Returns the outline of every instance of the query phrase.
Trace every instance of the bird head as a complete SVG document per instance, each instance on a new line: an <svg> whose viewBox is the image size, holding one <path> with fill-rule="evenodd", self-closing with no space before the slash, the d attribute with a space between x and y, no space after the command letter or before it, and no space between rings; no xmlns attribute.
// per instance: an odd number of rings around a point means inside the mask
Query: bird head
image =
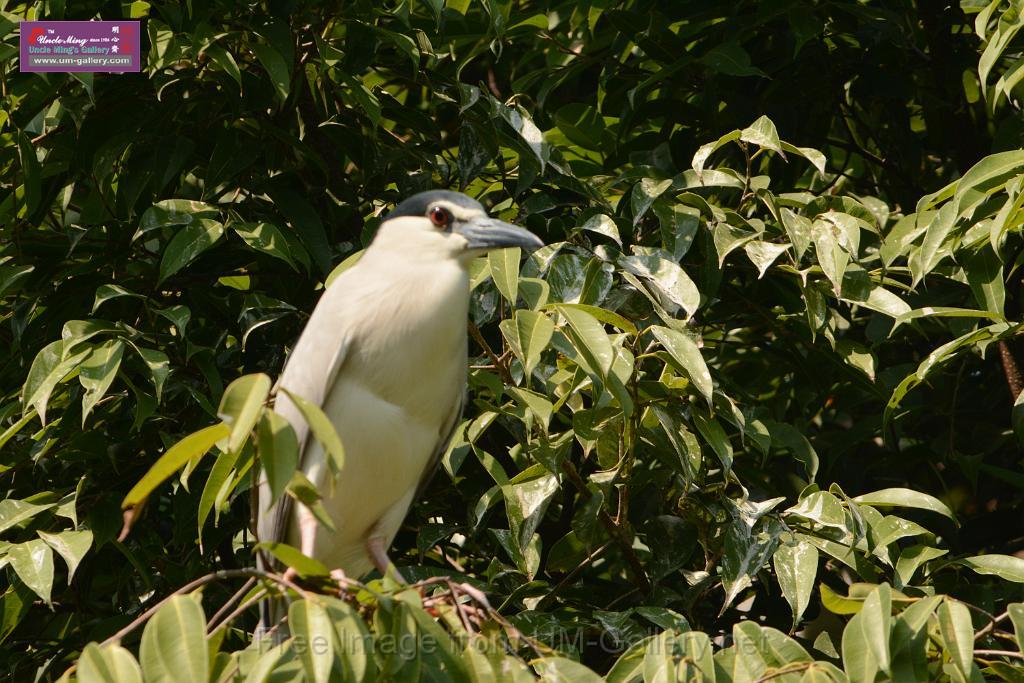
<svg viewBox="0 0 1024 683"><path fill-rule="evenodd" d="M477 201L462 193L445 190L435 190L419 193L402 201L384 219L374 240L375 246L394 252L410 254L427 259L454 258L466 263L473 258L494 249L517 247L532 250L543 246L543 242L526 229L488 216L483 206Z"/></svg>

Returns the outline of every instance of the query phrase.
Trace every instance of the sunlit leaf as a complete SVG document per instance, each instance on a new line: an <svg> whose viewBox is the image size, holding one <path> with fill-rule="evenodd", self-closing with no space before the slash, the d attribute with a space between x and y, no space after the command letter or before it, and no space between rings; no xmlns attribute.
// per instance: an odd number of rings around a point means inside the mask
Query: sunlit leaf
<svg viewBox="0 0 1024 683"><path fill-rule="evenodd" d="M147 623L143 632L140 650L140 661L146 682L172 683L179 680L207 681L209 669L207 640L205 636L206 620L202 609L198 602L191 597L178 595L170 598Z"/></svg>

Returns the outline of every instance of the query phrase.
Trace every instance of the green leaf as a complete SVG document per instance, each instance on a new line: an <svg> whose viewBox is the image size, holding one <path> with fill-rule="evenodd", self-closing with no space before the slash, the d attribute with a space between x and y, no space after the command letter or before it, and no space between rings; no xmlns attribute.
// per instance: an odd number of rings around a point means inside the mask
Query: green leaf
<svg viewBox="0 0 1024 683"><path fill-rule="evenodd" d="M218 409L218 417L231 428L227 446L229 451L238 451L248 438L261 415L272 385L271 379L262 372L243 376L233 381L225 390Z"/></svg>
<svg viewBox="0 0 1024 683"><path fill-rule="evenodd" d="M281 389L295 405L302 414L313 433L330 457L330 462L334 471L339 472L344 468L345 458L345 452L342 442L333 425L320 408L312 403L282 387Z"/></svg>
<svg viewBox="0 0 1024 683"><path fill-rule="evenodd" d="M741 130L735 130L721 136L717 141L703 144L694 155L691 162L692 167L697 173L698 177L702 176L706 161L712 153L726 144L739 139Z"/></svg>
<svg viewBox="0 0 1024 683"><path fill-rule="evenodd" d="M688 317L693 316L700 306L701 295L696 285L683 269L676 263L668 260L656 251L645 252L639 247L634 247L634 255L620 257L616 262L627 271L634 274L651 285L661 301L662 305L674 312L680 308L686 312Z"/></svg>
<svg viewBox="0 0 1024 683"><path fill-rule="evenodd" d="M99 306L105 302L115 298L126 297L141 299L146 299L143 295L134 293L119 285L115 284L103 285L97 288L93 305L91 312L95 313Z"/></svg>
<svg viewBox="0 0 1024 683"><path fill-rule="evenodd" d="M95 643L89 643L83 650L78 660L76 674L79 683L142 683L142 671L137 662L130 652L119 645L113 643L102 647Z"/></svg>
<svg viewBox="0 0 1024 683"><path fill-rule="evenodd" d="M579 229L608 237L618 244L621 249L622 241L616 224L612 218L605 214L598 214L589 218L581 225Z"/></svg>
<svg viewBox="0 0 1024 683"><path fill-rule="evenodd" d="M893 330L905 323L912 320L922 318L942 317L961 318L987 318L995 320L1004 320L1002 314L995 314L991 312L951 307L929 307L910 310L896 317L894 323Z"/></svg>
<svg viewBox="0 0 1024 683"><path fill-rule="evenodd" d="M694 385L711 406L713 394L713 385L711 376L708 368L695 341L686 334L669 328L658 326L651 326L650 330L683 371L689 376Z"/></svg>
<svg viewBox="0 0 1024 683"><path fill-rule="evenodd" d="M534 466L511 480L508 484L501 487L505 502L506 511L510 525L521 550L525 551L529 545L552 497L559 489L558 480L556 476L541 466Z"/></svg>
<svg viewBox="0 0 1024 683"><path fill-rule="evenodd" d="M857 613L851 618L843 632L841 650L844 669L849 678L850 683L873 683L879 669L866 635L866 629L865 618L862 613Z"/></svg>
<svg viewBox="0 0 1024 683"><path fill-rule="evenodd" d="M161 607L147 624L143 632L140 650L140 660L146 683L175 683L179 681L206 681L209 676L209 659L205 616L197 600L190 596L178 595L172 597Z"/></svg>
<svg viewBox="0 0 1024 683"><path fill-rule="evenodd" d="M810 162L818 172L823 179L826 173L826 159L825 155L815 148L807 147L798 147L783 141L781 145L783 151L801 156Z"/></svg>
<svg viewBox="0 0 1024 683"><path fill-rule="evenodd" d="M241 72L233 55L223 47L219 45L214 44L207 47L204 52L210 59L213 62L229 75L238 85L240 94L243 93Z"/></svg>
<svg viewBox="0 0 1024 683"><path fill-rule="evenodd" d="M906 488L889 488L861 495L853 498L853 502L880 507L899 506L927 510L944 515L955 522L955 517L946 505L933 496Z"/></svg>
<svg viewBox="0 0 1024 683"><path fill-rule="evenodd" d="M295 642L302 638L306 646L301 648L295 647L305 673L305 680L317 683L328 683L334 661L334 631L327 613L321 605L311 599L295 600L289 607L288 613L289 619L288 623L289 629Z"/></svg>
<svg viewBox="0 0 1024 683"><path fill-rule="evenodd" d="M910 586L914 575L921 565L933 559L946 555L949 551L924 545L915 545L907 548L902 551L896 565L896 574L902 586Z"/></svg>
<svg viewBox="0 0 1024 683"><path fill-rule="evenodd" d="M51 601L51 593L54 576L54 568L52 550L43 540L37 538L29 541L10 546L7 551L6 558L20 580L42 599L48 605Z"/></svg>
<svg viewBox="0 0 1024 683"><path fill-rule="evenodd" d="M70 530L57 533L50 533L42 531L36 532L44 541L64 559L68 568L68 583L70 584L77 568L85 555L91 547L93 542L93 532L89 530L74 531Z"/></svg>
<svg viewBox="0 0 1024 683"><path fill-rule="evenodd" d="M763 277L767 270L776 259L782 254L789 250L791 245L787 243L779 244L761 241L753 241L744 244L744 250L748 257L758 270L758 274L759 279Z"/></svg>
<svg viewBox="0 0 1024 683"><path fill-rule="evenodd" d="M30 519L42 512L57 506L53 503L45 504L36 504L22 500L9 499L0 500L0 533L2 533L26 520Z"/></svg>
<svg viewBox="0 0 1024 683"><path fill-rule="evenodd" d="M980 307L998 317L1003 317L1006 296L1004 282L1004 269L998 258L989 246L984 246L966 261L963 268L974 296Z"/></svg>
<svg viewBox="0 0 1024 683"><path fill-rule="evenodd" d="M593 316L579 308L557 305L556 308L569 324L571 340L590 368L602 378L606 377L612 366L615 355L612 345L601 323Z"/></svg>
<svg viewBox="0 0 1024 683"><path fill-rule="evenodd" d="M780 588L793 613L793 629L794 631L808 605L814 588L818 567L819 554L817 548L796 538L792 541L781 543L773 556L773 564Z"/></svg>
<svg viewBox="0 0 1024 683"><path fill-rule="evenodd" d="M637 225L647 211L653 204L672 184L672 179L643 178L633 186L631 194L631 209L633 213L633 226Z"/></svg>
<svg viewBox="0 0 1024 683"><path fill-rule="evenodd" d="M189 264L202 253L212 247L222 236L224 229L221 223L210 219L200 218L186 226L174 236L163 252L159 270L158 284Z"/></svg>
<svg viewBox="0 0 1024 683"><path fill-rule="evenodd" d="M140 219L138 230L134 235L133 240L153 230L171 226L188 225L195 223L202 219L212 219L219 216L219 210L207 203L184 199L169 199L158 202L145 211Z"/></svg>
<svg viewBox="0 0 1024 683"><path fill-rule="evenodd" d="M554 122L570 141L586 149L597 150L601 148L603 134L605 130L605 126L603 118L597 110L592 107L582 103L571 103L563 106L554 113Z"/></svg>
<svg viewBox="0 0 1024 683"><path fill-rule="evenodd" d="M292 256L288 241L278 227L270 223L260 222L258 223L235 223L231 225L232 229L252 248L288 263L295 270L299 269L295 260Z"/></svg>
<svg viewBox="0 0 1024 683"><path fill-rule="evenodd" d="M617 328L631 335L635 335L638 331L634 324L622 316L606 309L591 305L574 303L570 304L555 304L546 306L545 308L556 310L563 308L571 308L585 312L597 319L599 321Z"/></svg>
<svg viewBox="0 0 1024 683"><path fill-rule="evenodd" d="M286 488L296 470L299 461L298 442L296 434L290 423L271 409L265 409L262 414L257 429L257 441L259 457L264 469L271 492L271 505L277 500Z"/></svg>
<svg viewBox="0 0 1024 683"><path fill-rule="evenodd" d="M17 421L11 425L0 434L0 450L9 441L23 429L26 425L37 417L36 409L32 408Z"/></svg>
<svg viewBox="0 0 1024 683"><path fill-rule="evenodd" d="M841 294L844 275L851 256L841 247L836 234L836 229L831 222L816 219L811 225L811 237L815 246L818 262L824 274L832 284L834 293L838 296Z"/></svg>
<svg viewBox="0 0 1024 683"><path fill-rule="evenodd" d="M322 504L320 492L304 474L301 469L297 469L293 474L286 488L287 494L300 502L309 509L319 523L331 532L336 532L336 525Z"/></svg>
<svg viewBox="0 0 1024 683"><path fill-rule="evenodd" d="M170 362L168 356L162 352L157 350L138 347L136 345L135 349L150 371L152 381L154 385L156 399L159 403L161 399L164 384L170 372Z"/></svg>
<svg viewBox="0 0 1024 683"><path fill-rule="evenodd" d="M846 528L846 516L842 504L836 496L826 491L813 491L800 500L798 504L786 510L787 514L794 514L822 525L842 529Z"/></svg>
<svg viewBox="0 0 1024 683"><path fill-rule="evenodd" d="M136 505L148 497L153 490L192 459L201 457L216 443L230 434L230 429L225 423L217 423L186 436L165 452L129 492L121 503L123 508Z"/></svg>
<svg viewBox="0 0 1024 683"><path fill-rule="evenodd" d="M847 615L858 614L863 607L864 599L840 595L827 586L824 582L819 585L819 590L823 607L834 614L843 615Z"/></svg>
<svg viewBox="0 0 1024 683"><path fill-rule="evenodd" d="M765 424L768 428L771 438L771 445L775 448L784 448L789 450L790 454L804 465L805 472L809 481L813 481L817 474L819 466L819 459L815 450L805 435L792 425L765 419Z"/></svg>
<svg viewBox="0 0 1024 683"><path fill-rule="evenodd" d="M230 483L232 470L239 458L240 450L222 451L215 461L202 491L197 511L197 537L202 551L202 535L203 527L208 516L226 485Z"/></svg>
<svg viewBox="0 0 1024 683"><path fill-rule="evenodd" d="M998 554L987 554L965 558L960 562L980 574L993 575L1014 583L1024 583L1024 559L1013 556Z"/></svg>
<svg viewBox="0 0 1024 683"><path fill-rule="evenodd" d="M1007 606L1007 612L1013 625L1019 651L1024 652L1024 603L1012 603Z"/></svg>
<svg viewBox="0 0 1024 683"><path fill-rule="evenodd" d="M298 235L312 259L324 276L332 271L330 258L332 248L328 241L326 230L316 210L303 196L282 186L274 186L266 190L278 210L291 225Z"/></svg>
<svg viewBox="0 0 1024 683"><path fill-rule="evenodd" d="M781 144L775 124L766 116L762 116L748 127L742 130L739 137L742 141L751 143L763 148L782 153Z"/></svg>
<svg viewBox="0 0 1024 683"><path fill-rule="evenodd" d="M125 345L119 340L109 340L92 349L88 357L81 363L79 377L79 381L85 390L82 400L82 422L83 428L87 417L95 405L106 393L113 381L119 369Z"/></svg>
<svg viewBox="0 0 1024 683"><path fill-rule="evenodd" d="M330 573L326 566L314 559L307 557L299 550L287 544L270 542L260 542L254 548L258 550L265 550L287 566L297 571L300 575L309 577L314 576L326 576Z"/></svg>
<svg viewBox="0 0 1024 683"><path fill-rule="evenodd" d="M742 77L749 76L767 77L766 73L752 65L749 53L735 40L717 45L706 53L700 60L714 70L725 75Z"/></svg>
<svg viewBox="0 0 1024 683"><path fill-rule="evenodd" d="M948 598L939 606L937 613L939 628L944 648L956 667L966 679L970 679L970 674L973 661L974 643L974 632L968 607L961 602Z"/></svg>
<svg viewBox="0 0 1024 683"><path fill-rule="evenodd" d="M514 307L518 297L519 266L521 257L521 249L517 247L495 250L488 253L487 257L492 278L501 295Z"/></svg>
<svg viewBox="0 0 1024 683"><path fill-rule="evenodd" d="M709 444L721 463L726 473L731 471L733 452L732 444L717 419L712 417L708 418L698 413L694 413L693 418L695 426L705 441Z"/></svg>
<svg viewBox="0 0 1024 683"><path fill-rule="evenodd" d="M956 222L956 208L953 203L947 203L941 207L934 219L928 226L924 240L919 250L912 253L909 259L909 264L913 277L914 287L945 258L951 255L951 250L948 246L944 246Z"/></svg>
<svg viewBox="0 0 1024 683"><path fill-rule="evenodd" d="M585 666L568 658L551 656L535 660L532 664L534 668L540 676L539 680L548 683L601 683L602 678Z"/></svg>
<svg viewBox="0 0 1024 683"><path fill-rule="evenodd" d="M35 146L23 131L16 132L18 156L21 168L21 172L18 180L22 180L23 196L25 208L24 215L27 216L35 213L41 200L41 185L42 173Z"/></svg>
<svg viewBox="0 0 1024 683"><path fill-rule="evenodd" d="M269 45L258 43L251 43L250 47L268 75L273 86L279 102L283 104L289 95L291 84L291 68L281 53Z"/></svg>
<svg viewBox="0 0 1024 683"><path fill-rule="evenodd" d="M349 603L330 597L321 597L322 601L335 637L334 647L339 656L346 673L346 680L361 681L375 680L374 639L362 617Z"/></svg>
<svg viewBox="0 0 1024 683"><path fill-rule="evenodd" d="M547 347L554 331L554 323L542 312L527 310L516 310L512 319L502 320L499 326L510 347L522 364L524 369L524 373L527 383L532 375L533 371L540 359L541 354Z"/></svg>
<svg viewBox="0 0 1024 683"><path fill-rule="evenodd" d="M874 381L876 376L877 359L870 349L864 345L847 339L836 340L835 349L838 355L849 365L863 372L870 380Z"/></svg>
<svg viewBox="0 0 1024 683"><path fill-rule="evenodd" d="M873 659L884 673L890 673L890 648L889 644L891 628L891 590L889 585L882 583L867 596L861 610L858 614L867 644Z"/></svg>
<svg viewBox="0 0 1024 683"><path fill-rule="evenodd" d="M84 349L66 357L64 355L74 343L58 340L47 345L35 357L22 390L24 412L33 409L38 413L41 423L45 424L47 404L54 388L61 382L89 356L90 350Z"/></svg>
<svg viewBox="0 0 1024 683"><path fill-rule="evenodd" d="M341 73L341 79L348 89L348 93L354 101L370 120L373 126L379 125L381 120L381 103L378 97L360 80L345 73Z"/></svg>

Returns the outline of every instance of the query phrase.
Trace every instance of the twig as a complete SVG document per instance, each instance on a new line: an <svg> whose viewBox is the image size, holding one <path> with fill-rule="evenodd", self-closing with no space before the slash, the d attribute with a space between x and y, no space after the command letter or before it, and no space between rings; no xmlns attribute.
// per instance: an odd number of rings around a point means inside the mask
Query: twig
<svg viewBox="0 0 1024 683"><path fill-rule="evenodd" d="M1001 361L1008 388L1011 394L1012 400L1016 400L1020 395L1024 386L1024 380L1015 358L1006 340L999 340L998 345Z"/></svg>
<svg viewBox="0 0 1024 683"><path fill-rule="evenodd" d="M645 591L650 588L650 583L642 564L641 564L632 547L632 543L623 530L608 513L605 509L601 509L598 514L599 519L610 535L618 544L631 568L640 588ZM562 467L569 479L587 500L592 494L571 461L565 460Z"/></svg>
<svg viewBox="0 0 1024 683"><path fill-rule="evenodd" d="M504 382L509 385L514 386L516 384L507 366L502 363L500 359L491 348L482 335L478 327L472 321L468 321L468 328L471 335L474 339L481 347L502 376Z"/></svg>
<svg viewBox="0 0 1024 683"><path fill-rule="evenodd" d="M268 591L264 589L242 604L221 621L214 626L214 619L210 620L211 626L208 630L207 635L209 637L222 628L226 626L230 623L238 616L243 613L261 600L267 595Z"/></svg>
<svg viewBox="0 0 1024 683"><path fill-rule="evenodd" d="M209 621L211 624L217 622L237 601L241 599L256 582L256 578L251 577L213 616Z"/></svg>
<svg viewBox="0 0 1024 683"><path fill-rule="evenodd" d="M975 656L994 656L1024 659L1024 654L1015 651L999 650L985 650L979 649L974 651Z"/></svg>
<svg viewBox="0 0 1024 683"><path fill-rule="evenodd" d="M987 615L990 620L988 624L977 632L974 637L975 641L979 640L990 632L994 630L996 625L1009 617L1009 612L1007 611L997 616L994 616L990 614Z"/></svg>
<svg viewBox="0 0 1024 683"><path fill-rule="evenodd" d="M763 675L755 679L754 683L762 683L766 681L792 673L808 670L815 665L815 662L808 662L786 667L777 670Z"/></svg>
<svg viewBox="0 0 1024 683"><path fill-rule="evenodd" d="M597 558L611 545L612 541L608 541L593 551L559 581L541 600L534 609L534 611L542 611L557 595L563 588L571 583Z"/></svg>
<svg viewBox="0 0 1024 683"><path fill-rule="evenodd" d="M224 570L211 573L197 579L176 590L142 614L126 626L102 642L100 647L116 642L143 624L173 597L187 593L213 581L244 577L251 577L262 578L284 586L298 593L304 598L308 598L310 594L292 582L279 575L251 568L242 568L244 569Z"/></svg>

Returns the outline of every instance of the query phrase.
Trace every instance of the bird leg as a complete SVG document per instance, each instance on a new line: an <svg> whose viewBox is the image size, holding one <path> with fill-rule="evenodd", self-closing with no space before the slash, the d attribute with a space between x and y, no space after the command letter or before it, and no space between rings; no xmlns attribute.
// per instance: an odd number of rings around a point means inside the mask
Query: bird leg
<svg viewBox="0 0 1024 683"><path fill-rule="evenodd" d="M318 522L310 510L304 505L298 503L296 511L298 518L300 534L300 550L303 555L312 558L314 554L315 545ZM283 573L286 580L294 581L298 576L297 572L294 568L290 567Z"/></svg>
<svg viewBox="0 0 1024 683"><path fill-rule="evenodd" d="M366 548L371 560L376 568L380 571L382 575L386 576L390 567L392 577L401 583L407 583L400 573L391 561L387 554L386 539L379 536L370 536L366 542Z"/></svg>

